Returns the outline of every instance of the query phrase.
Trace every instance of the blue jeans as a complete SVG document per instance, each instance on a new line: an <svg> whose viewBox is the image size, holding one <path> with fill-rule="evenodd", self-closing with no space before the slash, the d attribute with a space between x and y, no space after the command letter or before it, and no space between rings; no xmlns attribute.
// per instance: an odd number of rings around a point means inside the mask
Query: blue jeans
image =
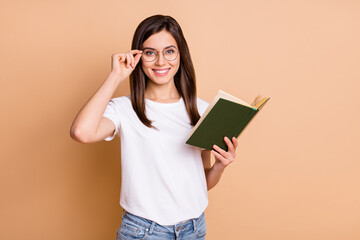
<svg viewBox="0 0 360 240"><path fill-rule="evenodd" d="M123 215L121 225L117 231L117 240L130 240L135 239L158 240L173 240L177 239L192 240L194 239L205 240L206 230L206 226L205 215L203 212L198 218L192 219L173 225L160 225L153 221L136 216L128 212Z"/></svg>

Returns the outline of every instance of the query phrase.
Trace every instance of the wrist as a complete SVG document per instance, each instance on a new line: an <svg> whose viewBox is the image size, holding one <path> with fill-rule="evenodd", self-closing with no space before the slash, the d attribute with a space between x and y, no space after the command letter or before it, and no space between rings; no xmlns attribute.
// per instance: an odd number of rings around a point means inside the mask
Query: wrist
<svg viewBox="0 0 360 240"><path fill-rule="evenodd" d="M224 172L225 168L226 167L222 164L218 162L215 162L213 166L212 167L213 171L215 171L217 173L222 174Z"/></svg>
<svg viewBox="0 0 360 240"><path fill-rule="evenodd" d="M116 84L117 85L121 83L121 82L125 80L126 79L122 79L120 75L115 71L111 71L108 76L107 79L107 80L112 82Z"/></svg>

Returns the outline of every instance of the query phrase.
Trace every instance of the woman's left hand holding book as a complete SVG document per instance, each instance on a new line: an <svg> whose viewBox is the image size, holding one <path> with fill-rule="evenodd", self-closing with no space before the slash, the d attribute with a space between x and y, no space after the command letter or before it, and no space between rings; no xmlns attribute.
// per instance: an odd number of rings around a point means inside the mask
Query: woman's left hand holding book
<svg viewBox="0 0 360 240"><path fill-rule="evenodd" d="M215 171L223 172L226 167L231 163L233 162L236 156L236 149L238 145L237 138L233 137L231 142L230 139L224 136L224 140L227 145L228 149L228 151L226 151L222 149L216 145L213 146L213 150L211 150L211 152L215 158L215 162L213 167Z"/></svg>

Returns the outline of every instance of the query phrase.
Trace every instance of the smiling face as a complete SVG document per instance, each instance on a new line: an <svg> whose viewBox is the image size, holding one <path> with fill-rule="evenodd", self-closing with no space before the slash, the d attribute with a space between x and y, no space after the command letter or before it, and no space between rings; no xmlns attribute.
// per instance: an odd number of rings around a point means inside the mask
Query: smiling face
<svg viewBox="0 0 360 240"><path fill-rule="evenodd" d="M163 30L150 36L143 44L142 48L145 50L143 54L149 54L149 55L157 53L157 58L151 62L145 61L146 56L142 56L142 68L144 72L148 78L151 83L158 85L162 85L172 83L174 79L174 77L178 70L180 65L180 52L174 60L170 61L165 58L163 54L171 54L173 48L179 49L178 48L176 41L171 34L167 31ZM147 52L146 48L147 49L152 50L157 50Z"/></svg>

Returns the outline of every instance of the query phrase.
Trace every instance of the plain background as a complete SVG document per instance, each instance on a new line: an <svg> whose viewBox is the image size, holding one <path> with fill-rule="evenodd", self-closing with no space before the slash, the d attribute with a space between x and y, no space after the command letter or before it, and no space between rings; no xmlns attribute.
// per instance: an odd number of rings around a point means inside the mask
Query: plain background
<svg viewBox="0 0 360 240"><path fill-rule="evenodd" d="M76 114L109 74L112 53L129 51L133 32L141 20L155 13L172 15L181 25L190 48L197 76L198 96L210 102L219 88L250 102L259 93L271 97L270 101L239 139L236 161L227 168L219 184L209 192L210 204L206 211L209 240L313 240L360 240L360 138L359 115L360 2L355 0L303 0L175 1L170 0L136 1L107 0L103 1L75 0L51 1L0 0L0 68L1 149L0 176L0 239L113 240L121 221L121 209L119 205L120 181L120 142L118 138L109 143L104 141L93 144L80 144L70 138L69 129ZM114 97L129 94L129 83L120 86Z"/></svg>

